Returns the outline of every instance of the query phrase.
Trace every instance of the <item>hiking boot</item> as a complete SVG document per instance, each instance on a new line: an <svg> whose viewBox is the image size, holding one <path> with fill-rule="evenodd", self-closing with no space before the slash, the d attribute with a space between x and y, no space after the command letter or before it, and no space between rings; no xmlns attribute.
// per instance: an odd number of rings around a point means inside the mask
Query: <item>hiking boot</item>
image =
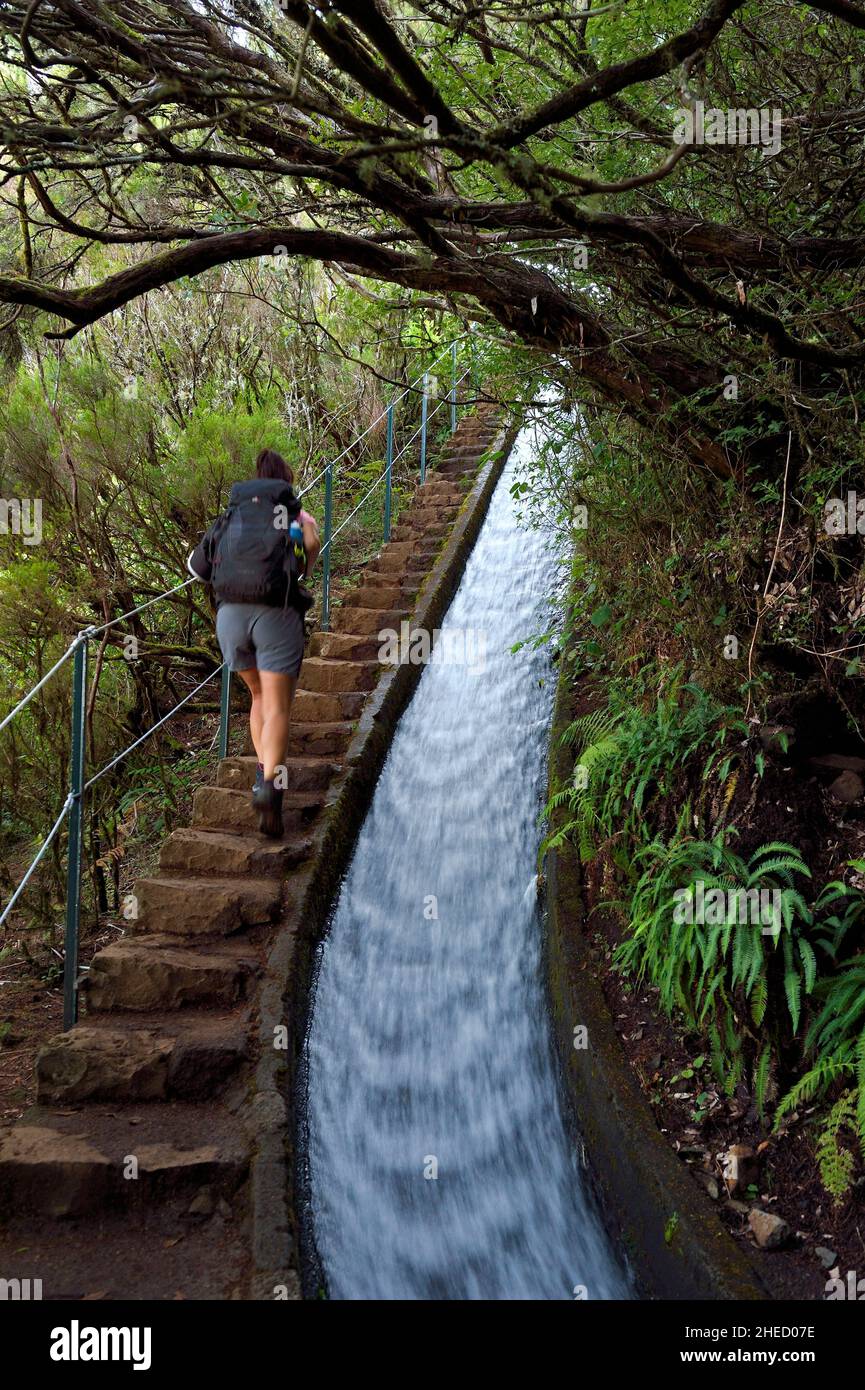
<svg viewBox="0 0 865 1390"><path fill-rule="evenodd" d="M261 783L253 790L252 797L253 806L257 814L259 831L267 837L277 839L282 837L284 833L282 814L283 791L276 788L273 781L262 778Z"/></svg>
<svg viewBox="0 0 865 1390"><path fill-rule="evenodd" d="M254 784L252 790L253 792L257 791L262 784L264 779L264 771L263 764L257 762L257 767Z"/></svg>

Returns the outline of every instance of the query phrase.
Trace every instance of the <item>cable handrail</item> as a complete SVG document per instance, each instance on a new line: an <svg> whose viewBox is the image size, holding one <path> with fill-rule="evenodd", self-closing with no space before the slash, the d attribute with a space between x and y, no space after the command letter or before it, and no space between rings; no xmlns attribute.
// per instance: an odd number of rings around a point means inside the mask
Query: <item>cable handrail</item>
<svg viewBox="0 0 865 1390"><path fill-rule="evenodd" d="M4 718L0 724L1 732L11 721L29 702L32 698L46 683L51 677L66 661L74 652L81 639L80 633L53 666Z"/></svg>
<svg viewBox="0 0 865 1390"><path fill-rule="evenodd" d="M30 879L32 875L57 833L62 823L72 806L74 798L69 794L51 830L42 843L40 848L14 893L0 916L0 926L2 926Z"/></svg>
<svg viewBox="0 0 865 1390"><path fill-rule="evenodd" d="M349 514L332 533L319 552L319 558L327 551L332 542L359 510L380 484L388 475L387 465L378 476L366 493ZM390 461L390 467L398 461L418 436L422 433L424 427L422 424L409 438L398 453L394 455ZM438 409L443 405L449 403L451 397L443 397L435 408L427 417L427 424ZM469 374L468 370L458 379L457 384L464 380Z"/></svg>
<svg viewBox="0 0 865 1390"><path fill-rule="evenodd" d="M377 477L372 485L364 496L331 535L322 547L319 553L319 558L326 552L334 539L347 524L381 483L387 476L387 470L383 470Z"/></svg>
<svg viewBox="0 0 865 1390"><path fill-rule="evenodd" d="M224 662L176 704L155 724L89 779L84 785L82 790L87 791L108 772L166 722L199 691L225 669ZM36 855L30 864L23 878L0 916L0 927L5 921L52 841L76 799L70 794L67 798L52 828L42 842Z"/></svg>
<svg viewBox="0 0 865 1390"><path fill-rule="evenodd" d="M5 923L68 817L69 825L67 844L67 884L64 965L64 1029L77 1022L77 969L81 895L82 835L85 794L165 724L221 673L219 757L227 757L231 672L225 661L211 672L148 729L85 781L88 643L92 640L198 581L194 575L101 625L83 627L57 661L0 721L1 733L67 661L74 656L70 789L62 808L0 916L0 926ZM451 404L451 430L456 428L457 386L473 373L473 365L456 378L457 344L470 335L466 332L453 339L418 377L408 384L377 417L317 474L298 494L300 498L325 477L325 542L319 554L325 557L321 627L328 630L330 553L332 543L385 480L387 485L384 509L384 539L390 539L391 495L393 466L421 435L421 483L425 478L428 423L445 404ZM332 488L335 465L386 417L388 426L386 466L336 529L332 530ZM422 424L412 433L395 455L393 449L393 423L395 406L423 381ZM440 397L432 410L428 410L430 370L450 351L452 362L449 394Z"/></svg>
<svg viewBox="0 0 865 1390"><path fill-rule="evenodd" d="M195 578L190 578L121 615L99 626L87 629L88 635L94 637L123 622L127 619L145 610L163 599L181 591L191 584L196 582Z"/></svg>
<svg viewBox="0 0 865 1390"><path fill-rule="evenodd" d="M167 714L130 745L95 774L84 784L84 792L92 786L165 723L200 690L224 670L226 665L224 662L191 691L169 710Z"/></svg>
<svg viewBox="0 0 865 1390"><path fill-rule="evenodd" d="M326 475L328 469L331 465L328 462L324 467L311 482L306 485L303 489L298 492L298 498L302 498L305 494L311 490L320 479Z"/></svg>
<svg viewBox="0 0 865 1390"><path fill-rule="evenodd" d="M353 438L349 443L334 459L330 460L312 482L305 487L299 496L303 496L322 477L338 462L378 424L387 417L388 411L402 400L418 383L423 381L433 366L449 351L468 334L464 333L453 340L414 381L410 382L366 428L361 434ZM435 409L447 401L450 397L442 397ZM464 373L462 380L469 373Z"/></svg>
<svg viewBox="0 0 865 1390"><path fill-rule="evenodd" d="M12 720L29 702L33 697L74 653L81 641L95 637L166 598L180 591L197 580L190 578L121 615L97 627L92 626L82 629L62 655L50 669L0 722L0 733Z"/></svg>

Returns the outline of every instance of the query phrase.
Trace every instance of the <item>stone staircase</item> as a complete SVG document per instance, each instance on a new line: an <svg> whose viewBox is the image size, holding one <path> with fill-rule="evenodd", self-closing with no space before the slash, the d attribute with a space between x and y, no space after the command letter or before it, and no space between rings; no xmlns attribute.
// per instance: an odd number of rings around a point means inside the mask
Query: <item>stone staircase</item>
<svg viewBox="0 0 865 1390"><path fill-rule="evenodd" d="M219 763L215 784L195 791L191 827L174 830L161 845L158 874L135 884L136 913L125 937L96 954L81 985L86 1014L76 1027L47 1041L37 1060L37 1105L16 1125L0 1133L0 1277L42 1277L46 1298L90 1297L94 1280L113 1298L244 1297L248 1209L244 1187L256 1136L249 1105L251 1071L257 1052L271 1040L255 1038L255 997L275 935L303 929L295 912L312 869L331 782L340 775L358 717L381 675L378 633L409 617L418 593L474 481L482 454L500 430L492 407L464 419L387 543L333 613L333 631L315 633L303 664L292 716L284 807L285 838L271 842L258 834L250 800L256 758L230 756Z"/></svg>

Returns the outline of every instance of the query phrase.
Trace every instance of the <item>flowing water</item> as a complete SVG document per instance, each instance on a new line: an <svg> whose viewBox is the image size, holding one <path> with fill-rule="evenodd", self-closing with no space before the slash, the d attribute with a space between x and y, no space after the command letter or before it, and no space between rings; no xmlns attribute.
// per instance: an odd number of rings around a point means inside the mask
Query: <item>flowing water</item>
<svg viewBox="0 0 865 1390"><path fill-rule="evenodd" d="M546 754L555 678L546 647L509 648L546 627L560 564L549 535L520 531L510 485L532 437L524 430L499 485L442 629L441 650L450 658L428 664L393 741L323 946L307 1046L309 1196L313 1234L331 1297L353 1299L573 1299L578 1285L593 1299L629 1297L628 1280L590 1201L563 1113L542 975L540 918L534 879L546 780Z"/></svg>

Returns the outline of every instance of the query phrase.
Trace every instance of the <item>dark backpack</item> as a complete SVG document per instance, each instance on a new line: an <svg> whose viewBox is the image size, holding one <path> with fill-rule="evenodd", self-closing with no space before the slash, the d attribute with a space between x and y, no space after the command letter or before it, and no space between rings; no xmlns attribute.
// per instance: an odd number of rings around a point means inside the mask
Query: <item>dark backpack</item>
<svg viewBox="0 0 865 1390"><path fill-rule="evenodd" d="M226 602L300 606L299 583L303 575L303 563L289 543L288 527L300 516L300 504L290 486L281 480L256 479L232 486L227 509L211 529L209 550L212 569L210 579L217 604Z"/></svg>

